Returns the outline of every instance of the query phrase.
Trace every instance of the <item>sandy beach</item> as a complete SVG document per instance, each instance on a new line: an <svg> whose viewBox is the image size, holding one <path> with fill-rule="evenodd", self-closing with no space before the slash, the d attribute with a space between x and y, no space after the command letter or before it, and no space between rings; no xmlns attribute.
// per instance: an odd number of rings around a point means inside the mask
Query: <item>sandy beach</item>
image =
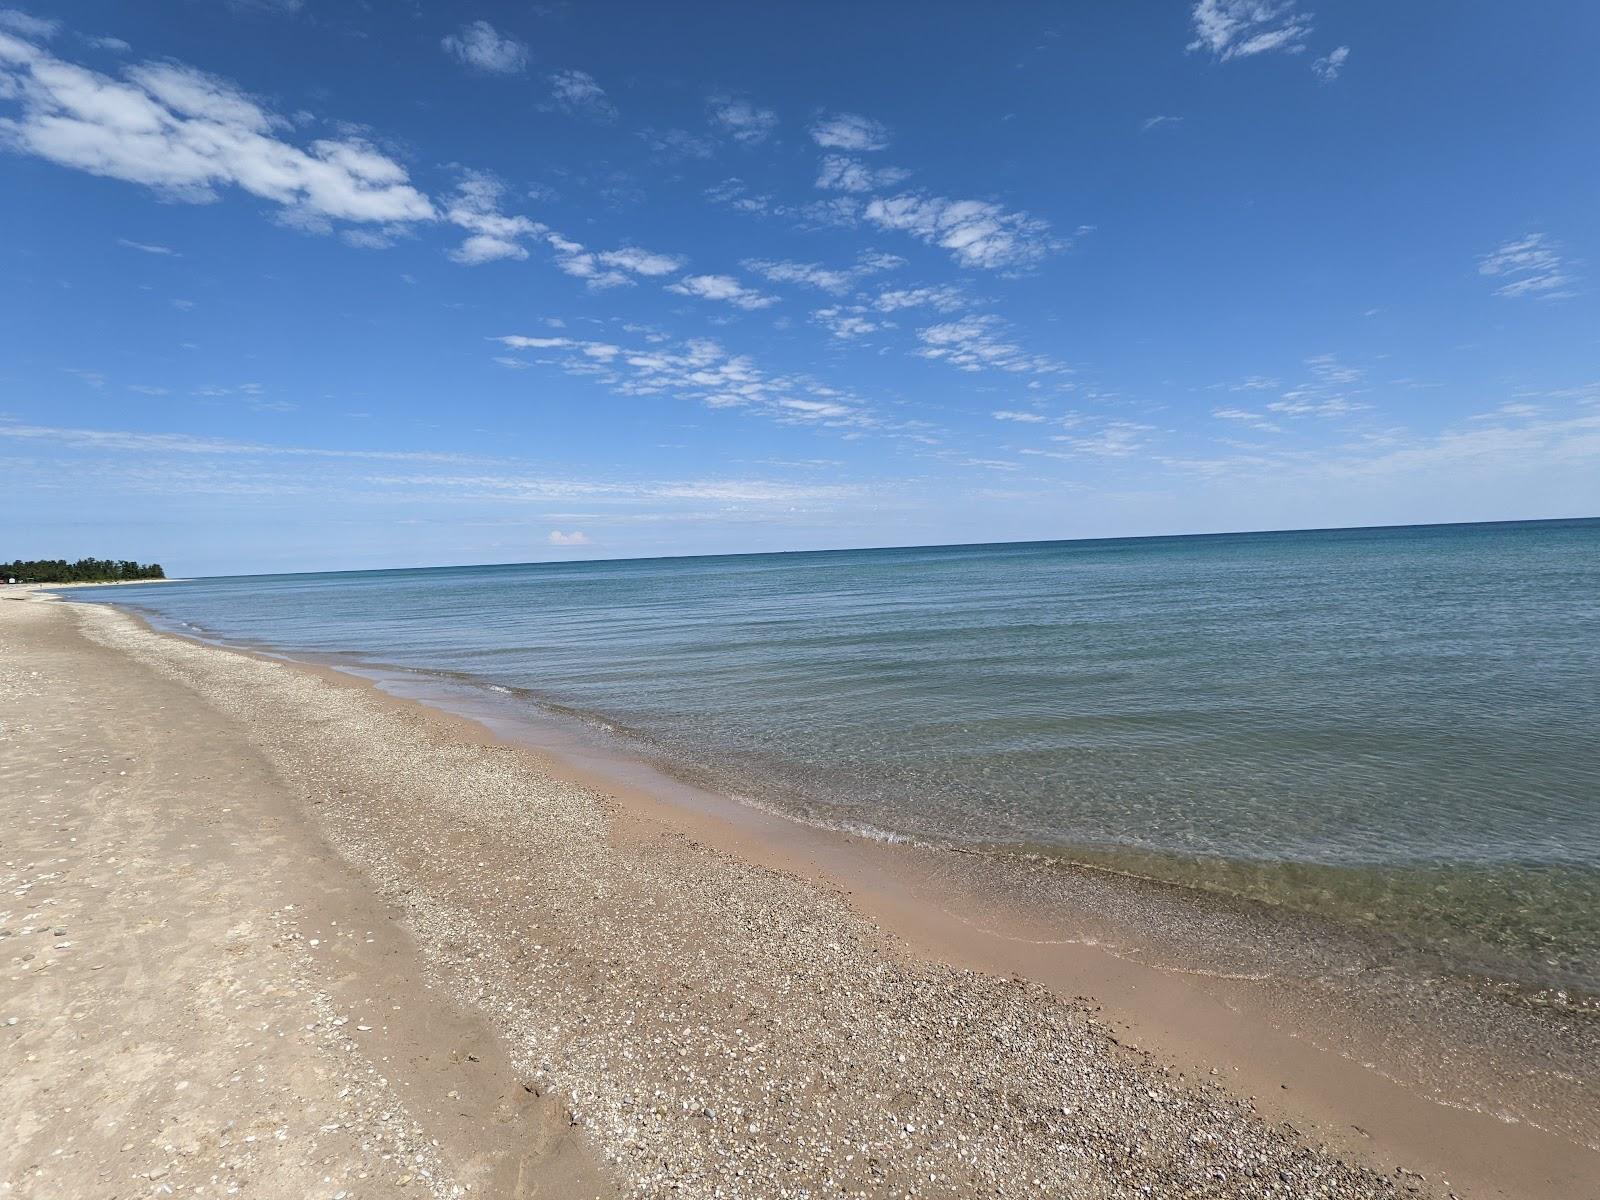
<svg viewBox="0 0 1600 1200"><path fill-rule="evenodd" d="M0 1195L519 1196L1580 1196L1592 1194L1597 1157L1577 1132L1499 1118L1486 1107L1444 1102L1304 1025L1309 1009L1277 1010L1241 982L1162 972L982 910L980 886L958 865L821 835L781 840L763 825L605 781L472 722L386 695L359 679L158 634L127 613L11 591L0 602L0 800L5 812L0 911Z"/></svg>

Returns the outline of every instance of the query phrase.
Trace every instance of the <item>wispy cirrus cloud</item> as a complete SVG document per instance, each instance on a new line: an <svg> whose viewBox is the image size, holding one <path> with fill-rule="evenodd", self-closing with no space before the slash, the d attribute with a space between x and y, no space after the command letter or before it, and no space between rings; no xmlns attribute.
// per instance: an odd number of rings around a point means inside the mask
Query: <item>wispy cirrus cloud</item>
<svg viewBox="0 0 1600 1200"><path fill-rule="evenodd" d="M834 293L843 293L855 287L861 280L878 273L899 268L906 264L898 256L873 252L868 252L860 256L854 265L842 268L826 267L821 264L788 260L747 259L742 265L775 283L796 283Z"/></svg>
<svg viewBox="0 0 1600 1200"><path fill-rule="evenodd" d="M1011 373L1048 374L1066 370L1063 365L1047 356L1026 352L1004 334L1004 322L992 315L968 315L953 321L936 324L919 330L917 335L921 344L918 356L944 362L968 372L998 370Z"/></svg>
<svg viewBox="0 0 1600 1200"><path fill-rule="evenodd" d="M1133 458L1150 448L1156 427L1140 422L1114 418L1098 418L1075 412L1057 421L1071 428L1073 432L1048 436L1049 448L1034 446L1019 449L1017 453L1028 457L1068 461L1091 459L1114 460Z"/></svg>
<svg viewBox="0 0 1600 1200"><path fill-rule="evenodd" d="M178 252L172 248L156 244L140 242L125 238L117 238L117 244L127 248L136 250L152 255L178 257Z"/></svg>
<svg viewBox="0 0 1600 1200"><path fill-rule="evenodd" d="M1299 10L1294 0L1199 0L1190 12L1195 38L1187 46L1188 51L1206 50L1222 61L1276 51L1301 53L1313 29L1311 16Z"/></svg>
<svg viewBox="0 0 1600 1200"><path fill-rule="evenodd" d="M442 48L457 61L470 68L490 74L517 74L525 69L529 56L527 45L513 38L502 34L485 19L469 23L441 40Z"/></svg>
<svg viewBox="0 0 1600 1200"><path fill-rule="evenodd" d="M854 340L882 329L884 322L871 316L873 311L862 305L840 306L836 305L814 311L811 318L826 329L836 338L843 340Z"/></svg>
<svg viewBox="0 0 1600 1200"><path fill-rule="evenodd" d="M669 292L701 299L728 303L745 310L755 310L767 308L779 302L778 297L762 293L747 287L731 276L708 274L688 276L667 287Z"/></svg>
<svg viewBox="0 0 1600 1200"><path fill-rule="evenodd" d="M681 269L688 260L680 256L654 252L634 246L599 252L587 250L584 245L549 231L545 238L556 253L556 265L566 274L584 280L587 286L595 291L634 283L633 275L654 278L672 274Z"/></svg>
<svg viewBox="0 0 1600 1200"><path fill-rule="evenodd" d="M1349 57L1350 51L1349 46L1340 46L1312 62L1313 73L1322 81L1330 83L1337 79Z"/></svg>
<svg viewBox="0 0 1600 1200"><path fill-rule="evenodd" d="M1233 404L1213 409L1212 415L1218 419L1242 424L1267 432L1283 432L1283 427L1275 418L1338 418L1370 410L1372 405L1361 397L1366 389L1364 372L1341 361L1333 354L1322 354L1307 359L1308 379L1280 392L1277 399L1267 402L1260 411ZM1243 383L1232 387L1233 391L1275 391L1281 387L1277 380L1264 377L1251 377Z"/></svg>
<svg viewBox="0 0 1600 1200"><path fill-rule="evenodd" d="M682 256L653 252L637 247L628 246L616 250L601 252L597 257L603 265L648 277L658 277L674 273L682 268L688 260Z"/></svg>
<svg viewBox="0 0 1600 1200"><path fill-rule="evenodd" d="M316 139L304 148L286 139L291 125L224 80L173 62L146 63L126 69L121 80L65 61L31 43L0 32L0 105L15 104L16 115L0 118L0 149L36 156L63 166L152 188L166 198L193 203L215 202L224 188L236 188L279 206L279 219L310 231L327 231L334 222L401 225L432 220L438 215L428 197L410 183L405 167L358 137Z"/></svg>
<svg viewBox="0 0 1600 1200"><path fill-rule="evenodd" d="M1521 238L1505 242L1479 260L1479 274L1505 280L1495 291L1496 295L1512 298L1566 299L1572 297L1577 280L1572 266L1563 256L1558 245L1542 233L1530 233Z"/></svg>
<svg viewBox="0 0 1600 1200"><path fill-rule="evenodd" d="M1007 211L995 202L972 200L955 200L944 197L909 194L888 198L873 198L861 213L866 221L884 229L900 231L949 251L959 265L990 270L1029 267L1065 244L1053 235L1048 222L1019 211Z"/></svg>
<svg viewBox="0 0 1600 1200"><path fill-rule="evenodd" d="M856 193L865 193L895 186L910 177L910 171L894 167L872 167L858 159L845 155L825 155L821 161L815 184L818 188Z"/></svg>
<svg viewBox="0 0 1600 1200"><path fill-rule="evenodd" d="M1291 423L1306 418L1332 419L1348 417L1372 410L1372 403L1362 398L1366 390L1365 372L1341 361L1333 354L1322 354L1306 359L1307 379L1285 390L1276 379L1256 375L1228 388L1235 392L1278 392L1278 397L1256 408L1233 404L1212 408L1211 414L1214 419L1261 432L1279 434L1287 432L1286 420Z"/></svg>
<svg viewBox="0 0 1600 1200"><path fill-rule="evenodd" d="M864 490L853 484L752 477L624 478L551 476L515 459L471 454L289 445L215 438L185 433L154 433L27 424L0 419L0 442L23 442L41 473L59 473L62 460L77 462L88 454L113 460L118 496L130 491L227 496L295 495L318 494L442 502L489 500L514 503L592 506L581 519L603 521L606 513L637 512L641 519L673 519L684 502L786 510L797 504L829 504L858 497ZM582 545L585 535L567 526L566 545ZM577 520L577 513L549 513L543 520ZM45 457L47 446L58 456L54 462Z"/></svg>
<svg viewBox="0 0 1600 1200"><path fill-rule="evenodd" d="M870 152L885 149L890 143L890 130L881 122L858 114L838 113L821 117L812 124L809 131L814 142L821 147L852 152Z"/></svg>
<svg viewBox="0 0 1600 1200"><path fill-rule="evenodd" d="M366 449L344 449L278 445L176 433L155 433L39 425L0 419L0 439L51 443L78 449L160 453L184 455L250 456L300 456L318 458L443 463L472 461L471 456L443 452Z"/></svg>
<svg viewBox="0 0 1600 1200"><path fill-rule="evenodd" d="M617 120L618 112L604 90L590 74L580 70L568 69L553 73L548 79L552 97L557 106L569 114L605 123Z"/></svg>
<svg viewBox="0 0 1600 1200"><path fill-rule="evenodd" d="M1225 406L1212 409L1212 415L1215 419L1241 424L1249 428L1264 432L1279 433L1283 431L1282 426L1272 421L1262 413L1234 406Z"/></svg>
<svg viewBox="0 0 1600 1200"><path fill-rule="evenodd" d="M536 363L554 365L572 375L595 379L608 389L625 396L665 395L719 409L750 409L782 424L815 424L840 427L860 427L874 424L864 407L848 395L799 375L773 375L761 369L749 356L730 353L715 339L698 338L676 343L653 343L639 349L596 340L564 337L510 335L492 339L512 351L537 354Z"/></svg>
<svg viewBox="0 0 1600 1200"><path fill-rule="evenodd" d="M873 299L872 304L880 312L891 313L907 309L925 307L941 312L955 312L967 306L968 300L959 288L948 285L938 285L883 290Z"/></svg>
<svg viewBox="0 0 1600 1200"><path fill-rule="evenodd" d="M779 118L773 110L756 105L745 97L728 94L717 94L707 100L708 115L713 127L743 145L755 145L767 140L777 128Z"/></svg>
<svg viewBox="0 0 1600 1200"><path fill-rule="evenodd" d="M660 158L669 161L692 159L709 159L716 153L716 144L711 138L694 134L682 129L655 130L651 127L640 131L638 136Z"/></svg>

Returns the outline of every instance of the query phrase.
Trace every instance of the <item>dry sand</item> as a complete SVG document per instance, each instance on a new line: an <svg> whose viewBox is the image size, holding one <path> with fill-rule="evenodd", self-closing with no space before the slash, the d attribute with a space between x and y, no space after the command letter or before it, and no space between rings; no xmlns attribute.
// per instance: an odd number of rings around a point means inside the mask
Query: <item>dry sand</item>
<svg viewBox="0 0 1600 1200"><path fill-rule="evenodd" d="M1202 1076L1197 1080L1121 1043L1090 1006L1016 978L932 963L913 954L826 881L756 864L547 770L537 758L327 674L157 635L124 613L12 595L0 601L0 867L6 890L0 905L0 1194L47 1197L177 1195L793 1196L1360 1197L1446 1193L1445 1184L1331 1153ZM1582 1180L1550 1177L1542 1193L1584 1195Z"/></svg>

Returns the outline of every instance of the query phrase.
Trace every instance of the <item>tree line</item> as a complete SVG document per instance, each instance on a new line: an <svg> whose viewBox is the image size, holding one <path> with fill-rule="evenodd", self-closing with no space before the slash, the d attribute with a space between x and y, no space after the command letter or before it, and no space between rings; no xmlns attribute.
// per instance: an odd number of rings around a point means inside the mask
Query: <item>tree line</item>
<svg viewBox="0 0 1600 1200"><path fill-rule="evenodd" d="M66 560L19 560L0 564L0 581L7 579L30 583L104 582L163 579L165 575L160 563L143 564L130 560L83 558L71 563Z"/></svg>

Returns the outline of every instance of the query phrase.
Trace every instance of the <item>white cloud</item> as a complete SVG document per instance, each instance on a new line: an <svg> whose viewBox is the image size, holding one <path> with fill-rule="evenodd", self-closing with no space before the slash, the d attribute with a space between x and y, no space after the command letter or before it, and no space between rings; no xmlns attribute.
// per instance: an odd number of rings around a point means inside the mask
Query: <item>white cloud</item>
<svg viewBox="0 0 1600 1200"><path fill-rule="evenodd" d="M869 310L861 305L848 306L834 306L817 310L812 314L813 320L827 328L834 337L847 340L864 336L881 328L881 323L867 317Z"/></svg>
<svg viewBox="0 0 1600 1200"><path fill-rule="evenodd" d="M445 212L446 219L469 232L470 236L449 255L453 260L464 265L476 265L502 259L526 260L529 252L520 239L537 236L545 232L545 226L519 215L506 215L499 210L506 187L487 172L467 171Z"/></svg>
<svg viewBox="0 0 1600 1200"><path fill-rule="evenodd" d="M558 268L567 274L584 280L589 288L597 290L618 286L630 286L634 282L624 271L603 266L595 253L586 250L584 246L557 233L547 233L547 241L556 252L556 261Z"/></svg>
<svg viewBox="0 0 1600 1200"><path fill-rule="evenodd" d="M990 269L1013 268L1031 265L1061 245L1051 235L1048 223L1022 212L1008 212L991 202L907 194L887 199L876 198L869 202L863 213L865 219L882 228L902 231L950 251L957 262L963 266Z"/></svg>
<svg viewBox="0 0 1600 1200"><path fill-rule="evenodd" d="M496 74L514 74L522 71L528 62L528 49L525 44L501 34L486 20L478 20L462 27L459 31L444 38L441 44L445 50L463 64L484 72Z"/></svg>
<svg viewBox="0 0 1600 1200"><path fill-rule="evenodd" d="M749 259L742 264L746 269L755 271L774 283L798 283L835 293L842 293L853 286L857 277L853 270L832 268L813 263Z"/></svg>
<svg viewBox="0 0 1600 1200"><path fill-rule="evenodd" d="M1182 116L1162 115L1155 115L1144 120L1141 124L1141 132L1148 132L1158 128L1180 124L1183 120Z"/></svg>
<svg viewBox="0 0 1600 1200"><path fill-rule="evenodd" d="M711 97L708 101L709 116L713 125L741 144L752 145L765 141L779 124L777 114L772 110L760 107L741 97L723 94Z"/></svg>
<svg viewBox="0 0 1600 1200"><path fill-rule="evenodd" d="M1233 407L1221 407L1212 410L1212 416L1218 419L1239 423L1264 432L1282 432L1282 427L1274 423L1263 414L1255 411Z"/></svg>
<svg viewBox="0 0 1600 1200"><path fill-rule="evenodd" d="M1147 446L1153 427L1145 424L1122 420L1110 420L1103 423L1098 431L1084 434L1054 435L1049 440L1061 446L1062 450L1055 452L1033 449L1021 449L1020 454L1058 458L1084 456L1113 459L1130 457Z"/></svg>
<svg viewBox="0 0 1600 1200"><path fill-rule="evenodd" d="M835 427L863 427L875 424L860 404L848 396L800 376L773 376L763 371L748 356L731 354L716 340L699 338L676 344L662 344L654 339L647 348L638 349L573 338L512 335L493 339L512 350L546 352L549 356L538 361L557 366L571 375L594 379L615 393L627 396L667 395L715 408L745 408L784 424L819 424Z"/></svg>
<svg viewBox="0 0 1600 1200"><path fill-rule="evenodd" d="M129 53L132 49L131 44L120 38L110 36L88 37L87 42L95 48L117 53Z"/></svg>
<svg viewBox="0 0 1600 1200"><path fill-rule="evenodd" d="M1322 82L1331 82L1337 79L1350 53L1349 46L1339 46L1328 54L1315 60L1312 65L1313 71Z"/></svg>
<svg viewBox="0 0 1600 1200"><path fill-rule="evenodd" d="M581 546L591 544L588 535L580 531L564 532L557 530L551 530L548 535L548 541L551 545L560 546Z"/></svg>
<svg viewBox="0 0 1600 1200"><path fill-rule="evenodd" d="M345 449L281 446L183 434L165 434L34 425L0 419L0 438L53 443L79 449L224 456L298 456L334 459L422 462L468 462L465 456L442 452Z"/></svg>
<svg viewBox="0 0 1600 1200"><path fill-rule="evenodd" d="M861 256L854 266L847 268L829 268L819 264L782 260L745 260L743 265L775 283L798 283L836 293L846 292L863 278L879 272L896 269L904 264L904 260L894 255L869 253Z"/></svg>
<svg viewBox="0 0 1600 1200"><path fill-rule="evenodd" d="M332 222L401 223L431 220L437 215L427 197L409 184L406 169L358 138L320 139L304 150L278 136L290 123L269 112L227 82L175 63L149 63L126 70L126 82L64 61L28 43L0 33L0 99L16 100L21 114L0 119L0 148L41 157L63 166L151 187L169 198L198 203L216 200L219 188L233 186L281 206L280 218L301 228L323 232Z"/></svg>
<svg viewBox="0 0 1600 1200"><path fill-rule="evenodd" d="M179 256L178 252L168 247L155 244L144 243L124 238L117 238L117 244L122 246L149 254L163 256Z"/></svg>
<svg viewBox="0 0 1600 1200"><path fill-rule="evenodd" d="M882 312L893 312L916 307L929 307L941 312L954 312L966 306L967 300L958 288L947 285L939 285L902 289L893 289L882 292L873 301L873 306Z"/></svg>
<svg viewBox="0 0 1600 1200"><path fill-rule="evenodd" d="M680 256L656 253L636 247L625 247L621 249L599 253L597 259L605 265L649 277L656 277L674 273L682 268L687 260Z"/></svg>
<svg viewBox="0 0 1600 1200"><path fill-rule="evenodd" d="M1481 520L1493 517L1492 505L1508 494L1525 500L1541 487L1560 509L1571 511L1573 496L1594 495L1595 462L1600 461L1600 415L1579 413L1552 418L1529 418L1521 412L1422 435L1398 431L1349 441L1314 453L1299 451L1258 452L1221 459L1163 459L1166 465L1248 489L1251 496L1260 496L1263 482L1302 482L1320 496L1337 487L1343 495L1369 497L1381 489L1396 488L1411 502L1448 493L1456 504L1433 519L1459 519L1459 504L1479 497Z"/></svg>
<svg viewBox="0 0 1600 1200"><path fill-rule="evenodd" d="M1494 293L1506 297L1534 297L1544 299L1571 298L1576 279L1569 264L1562 257L1556 244L1542 233L1531 233L1522 238L1506 242L1480 260L1479 273L1485 276L1502 278L1506 280Z"/></svg>
<svg viewBox="0 0 1600 1200"><path fill-rule="evenodd" d="M583 245L550 231L545 238L555 251L558 268L567 274L584 280L589 288L596 290L634 284L633 275L656 277L667 275L681 269L687 260L679 256L658 253L635 247L625 247L605 252L590 252Z"/></svg>
<svg viewBox="0 0 1600 1200"><path fill-rule="evenodd" d="M862 205L854 195L834 196L797 205L782 202L770 195L751 193L741 179L732 178L706 189L705 196L714 203L726 204L739 211L758 216L792 219L798 228L807 229L826 227L853 227L859 223Z"/></svg>
<svg viewBox="0 0 1600 1200"><path fill-rule="evenodd" d="M923 347L916 352L922 357L944 362L971 373L992 368L1013 373L1047 374L1063 370L1062 365L1045 356L1028 353L1003 337L1000 319L991 315L969 315L950 322L937 324L917 331Z"/></svg>
<svg viewBox="0 0 1600 1200"><path fill-rule="evenodd" d="M709 159L715 154L716 146L712 139L696 135L682 129L670 129L662 131L647 128L640 131L639 136L655 153L668 160L695 159Z"/></svg>
<svg viewBox="0 0 1600 1200"><path fill-rule="evenodd" d="M1220 60L1251 56L1269 51L1301 52L1312 30L1310 15L1299 12L1294 0L1199 0L1191 12L1196 37L1187 47L1188 51L1207 50Z"/></svg>
<svg viewBox="0 0 1600 1200"><path fill-rule="evenodd" d="M324 448L234 441L180 433L162 434L18 424L0 418L0 439L26 444L30 460L43 460L42 447L50 446L72 455L124 455L114 474L119 491L214 494L373 494L374 489L404 500L452 501L489 499L540 504L580 502L615 513L619 508L641 510L638 520L661 519L661 507L687 502L787 510L797 505L824 504L858 498L863 490L851 484L801 483L759 478L623 480L599 478L556 478L535 474L514 460L446 453ZM540 517L548 544L558 545L551 535L565 536L567 545L593 544L576 522L605 519L593 513L548 512ZM818 420L795 411L795 421ZM372 464L395 464L382 474ZM436 469L444 464L457 468L449 474ZM50 464L51 471L61 470L60 458Z"/></svg>
<svg viewBox="0 0 1600 1200"><path fill-rule="evenodd" d="M747 311L766 308L778 303L778 298L749 289L732 277L724 275L699 275L686 277L678 282L668 286L668 291L702 299L728 302Z"/></svg>
<svg viewBox="0 0 1600 1200"><path fill-rule="evenodd" d="M861 115L843 113L821 118L811 126L810 133L815 143L821 147L856 152L877 151L886 148L890 139L889 129L880 122Z"/></svg>
<svg viewBox="0 0 1600 1200"><path fill-rule="evenodd" d="M0 28L9 29L25 37L38 40L46 40L53 37L59 32L63 25L59 20L39 18L14 9L0 9Z"/></svg>
<svg viewBox="0 0 1600 1200"><path fill-rule="evenodd" d="M290 15L298 13L304 6L305 0L226 0L228 7L237 11L281 15Z"/></svg>
<svg viewBox="0 0 1600 1200"><path fill-rule="evenodd" d="M1523 401L1510 401L1502 404L1490 412L1471 415L1469 419L1475 421L1491 420L1504 418L1532 420L1540 416L1544 410L1539 406Z"/></svg>
<svg viewBox="0 0 1600 1200"><path fill-rule="evenodd" d="M65 372L75 376L91 387L102 390L107 381L104 375L95 371L79 368L64 368Z"/></svg>
<svg viewBox="0 0 1600 1200"><path fill-rule="evenodd" d="M1368 410L1372 405L1356 398L1361 393L1357 386L1363 382L1364 372L1342 363L1332 354L1323 354L1305 360L1311 376L1309 380L1283 392L1278 399L1265 405L1268 412L1290 417L1341 417Z"/></svg>
<svg viewBox="0 0 1600 1200"><path fill-rule="evenodd" d="M857 159L842 155L826 155L821 161L815 184L818 188L856 193L863 193L894 186L909 178L910 172L900 168L889 167L873 168Z"/></svg>
<svg viewBox="0 0 1600 1200"><path fill-rule="evenodd" d="M992 418L999 421L1032 424L1045 422L1048 418L1037 412L1013 410L996 410L991 413Z"/></svg>
<svg viewBox="0 0 1600 1200"><path fill-rule="evenodd" d="M569 69L554 73L549 78L554 100L566 112L602 122L614 121L619 114L605 92L590 74L579 70Z"/></svg>

